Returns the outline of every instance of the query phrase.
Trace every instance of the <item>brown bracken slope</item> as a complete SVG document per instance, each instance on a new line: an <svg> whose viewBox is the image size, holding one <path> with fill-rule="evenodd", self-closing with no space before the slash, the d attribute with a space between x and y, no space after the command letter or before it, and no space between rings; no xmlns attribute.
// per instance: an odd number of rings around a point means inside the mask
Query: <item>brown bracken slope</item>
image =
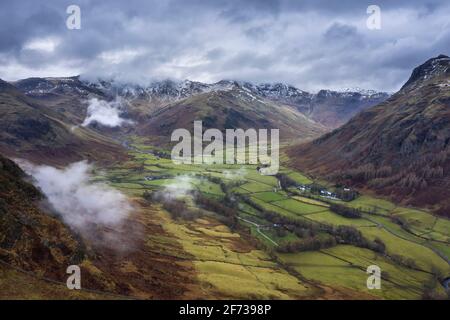
<svg viewBox="0 0 450 320"><path fill-rule="evenodd" d="M68 265L79 263L83 258L83 247L74 234L56 218L44 213L37 204L43 197L39 190L25 180L25 174L14 162L0 156L0 260L16 267L29 271L35 272L52 279L61 280L65 276L65 272Z"/></svg>
<svg viewBox="0 0 450 320"><path fill-rule="evenodd" d="M160 239L171 238L165 232L154 214L154 209L136 204L141 210L135 210L122 226L113 228L91 225L86 230L76 231L68 226L46 205L45 196L27 180L30 179L14 162L0 155L0 287L7 287L15 280L25 281L24 276L28 277L26 282L27 286L1 293L0 298L18 297L23 298L41 297L66 298L107 298L116 297L123 298L170 299L181 298L199 289L189 258L176 241L169 242L162 248L148 241L145 235L151 235ZM83 293L74 296L70 290L65 289L67 275L66 270L69 265L79 265L81 269ZM181 252L182 258L164 253L166 252Z"/></svg>

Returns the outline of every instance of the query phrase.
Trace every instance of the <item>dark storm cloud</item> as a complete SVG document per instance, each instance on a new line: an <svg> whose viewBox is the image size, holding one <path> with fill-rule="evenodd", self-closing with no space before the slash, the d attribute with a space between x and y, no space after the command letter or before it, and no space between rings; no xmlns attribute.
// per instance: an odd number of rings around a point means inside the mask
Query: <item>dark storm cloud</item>
<svg viewBox="0 0 450 320"><path fill-rule="evenodd" d="M117 77L127 81L146 81L163 78L186 79L211 82L223 79L233 79L260 82L288 82L308 91L326 87L337 88L355 86L393 91L400 87L415 66L433 56L450 53L450 24L448 20L450 5L446 0L406 0L387 1L343 0L339 1L307 0L280 1L260 0L226 0L204 1L199 0L143 1L133 0L121 1L61 0L29 1L2 1L0 15L0 77L12 80L29 76L60 76L81 73L88 77ZM65 25L66 9L71 3L81 6L82 30L68 30ZM382 11L382 30L370 30L366 28L367 6L372 4L380 6Z"/></svg>
<svg viewBox="0 0 450 320"><path fill-rule="evenodd" d="M351 39L350 40L358 36L357 28L353 26L343 24L339 23L335 23L327 29L324 35L327 41L333 41L337 40L344 41Z"/></svg>

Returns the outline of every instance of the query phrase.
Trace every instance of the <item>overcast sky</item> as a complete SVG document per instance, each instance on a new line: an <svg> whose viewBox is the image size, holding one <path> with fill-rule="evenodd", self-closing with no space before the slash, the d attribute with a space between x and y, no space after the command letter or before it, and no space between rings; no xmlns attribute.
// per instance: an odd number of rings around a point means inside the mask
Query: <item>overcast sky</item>
<svg viewBox="0 0 450 320"><path fill-rule="evenodd" d="M129 81L144 81L167 78L214 82L225 78L258 82L285 82L306 90L315 91L322 88L358 87L378 90L395 91L406 81L414 67L431 57L441 54L450 54L450 0L340 1L303 0L287 1L249 0L170 1L166 0L70 1L16 1L2 0L0 6L0 78L11 80L34 76L68 76L82 74L91 77L116 77ZM69 30L66 26L66 7L72 3L81 7L81 30ZM373 3L381 8L381 30L369 30L366 25L367 7Z"/></svg>

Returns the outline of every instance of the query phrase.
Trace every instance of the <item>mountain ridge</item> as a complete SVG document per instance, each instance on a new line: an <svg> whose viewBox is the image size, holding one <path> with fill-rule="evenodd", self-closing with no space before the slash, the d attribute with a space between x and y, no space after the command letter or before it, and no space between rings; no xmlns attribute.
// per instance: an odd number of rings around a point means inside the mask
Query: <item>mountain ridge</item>
<svg viewBox="0 0 450 320"><path fill-rule="evenodd" d="M430 207L440 214L447 215L450 209L450 202L447 193L450 187L450 85L450 59L440 56L429 60L415 69L401 90L382 103L367 109L356 115L343 126L309 143L290 148L287 153L292 157L291 165L327 179L364 188L368 188L397 201L416 206ZM437 69L428 66L439 65Z"/></svg>
<svg viewBox="0 0 450 320"><path fill-rule="evenodd" d="M93 94L112 99L116 96L121 96L131 101L148 102L160 106L204 93L220 91L241 90L258 97L267 99L274 102L288 105L294 107L300 112L323 125L332 128L338 127L359 111L383 101L389 97L389 93L370 90L356 89L352 91L346 88L342 91L328 90L320 90L316 93L310 93L284 83L265 83L255 84L250 82L230 80L222 80L211 84L188 80L178 81L170 80L154 81L147 85L143 85L100 79L93 81L83 80L79 76L60 78L29 78L11 82L27 96L40 97L57 94L79 94L83 96Z"/></svg>
<svg viewBox="0 0 450 320"><path fill-rule="evenodd" d="M63 112L59 108L54 108L48 100L44 101L25 95L13 85L0 80L0 151L10 157L25 157L37 163L43 162L59 164L54 162L69 162L82 159L86 157L93 160L110 161L125 156L118 145L106 137L100 135L90 129L77 127L70 114Z"/></svg>

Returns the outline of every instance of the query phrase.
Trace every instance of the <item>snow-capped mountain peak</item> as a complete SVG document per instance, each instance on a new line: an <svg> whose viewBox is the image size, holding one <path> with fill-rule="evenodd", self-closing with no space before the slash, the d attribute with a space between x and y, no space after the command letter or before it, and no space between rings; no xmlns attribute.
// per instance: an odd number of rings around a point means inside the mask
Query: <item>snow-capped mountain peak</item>
<svg viewBox="0 0 450 320"><path fill-rule="evenodd" d="M434 58L431 58L421 65L415 68L412 73L408 81L404 85L401 89L410 88L415 88L421 85L425 81L450 73L450 57L442 54Z"/></svg>

